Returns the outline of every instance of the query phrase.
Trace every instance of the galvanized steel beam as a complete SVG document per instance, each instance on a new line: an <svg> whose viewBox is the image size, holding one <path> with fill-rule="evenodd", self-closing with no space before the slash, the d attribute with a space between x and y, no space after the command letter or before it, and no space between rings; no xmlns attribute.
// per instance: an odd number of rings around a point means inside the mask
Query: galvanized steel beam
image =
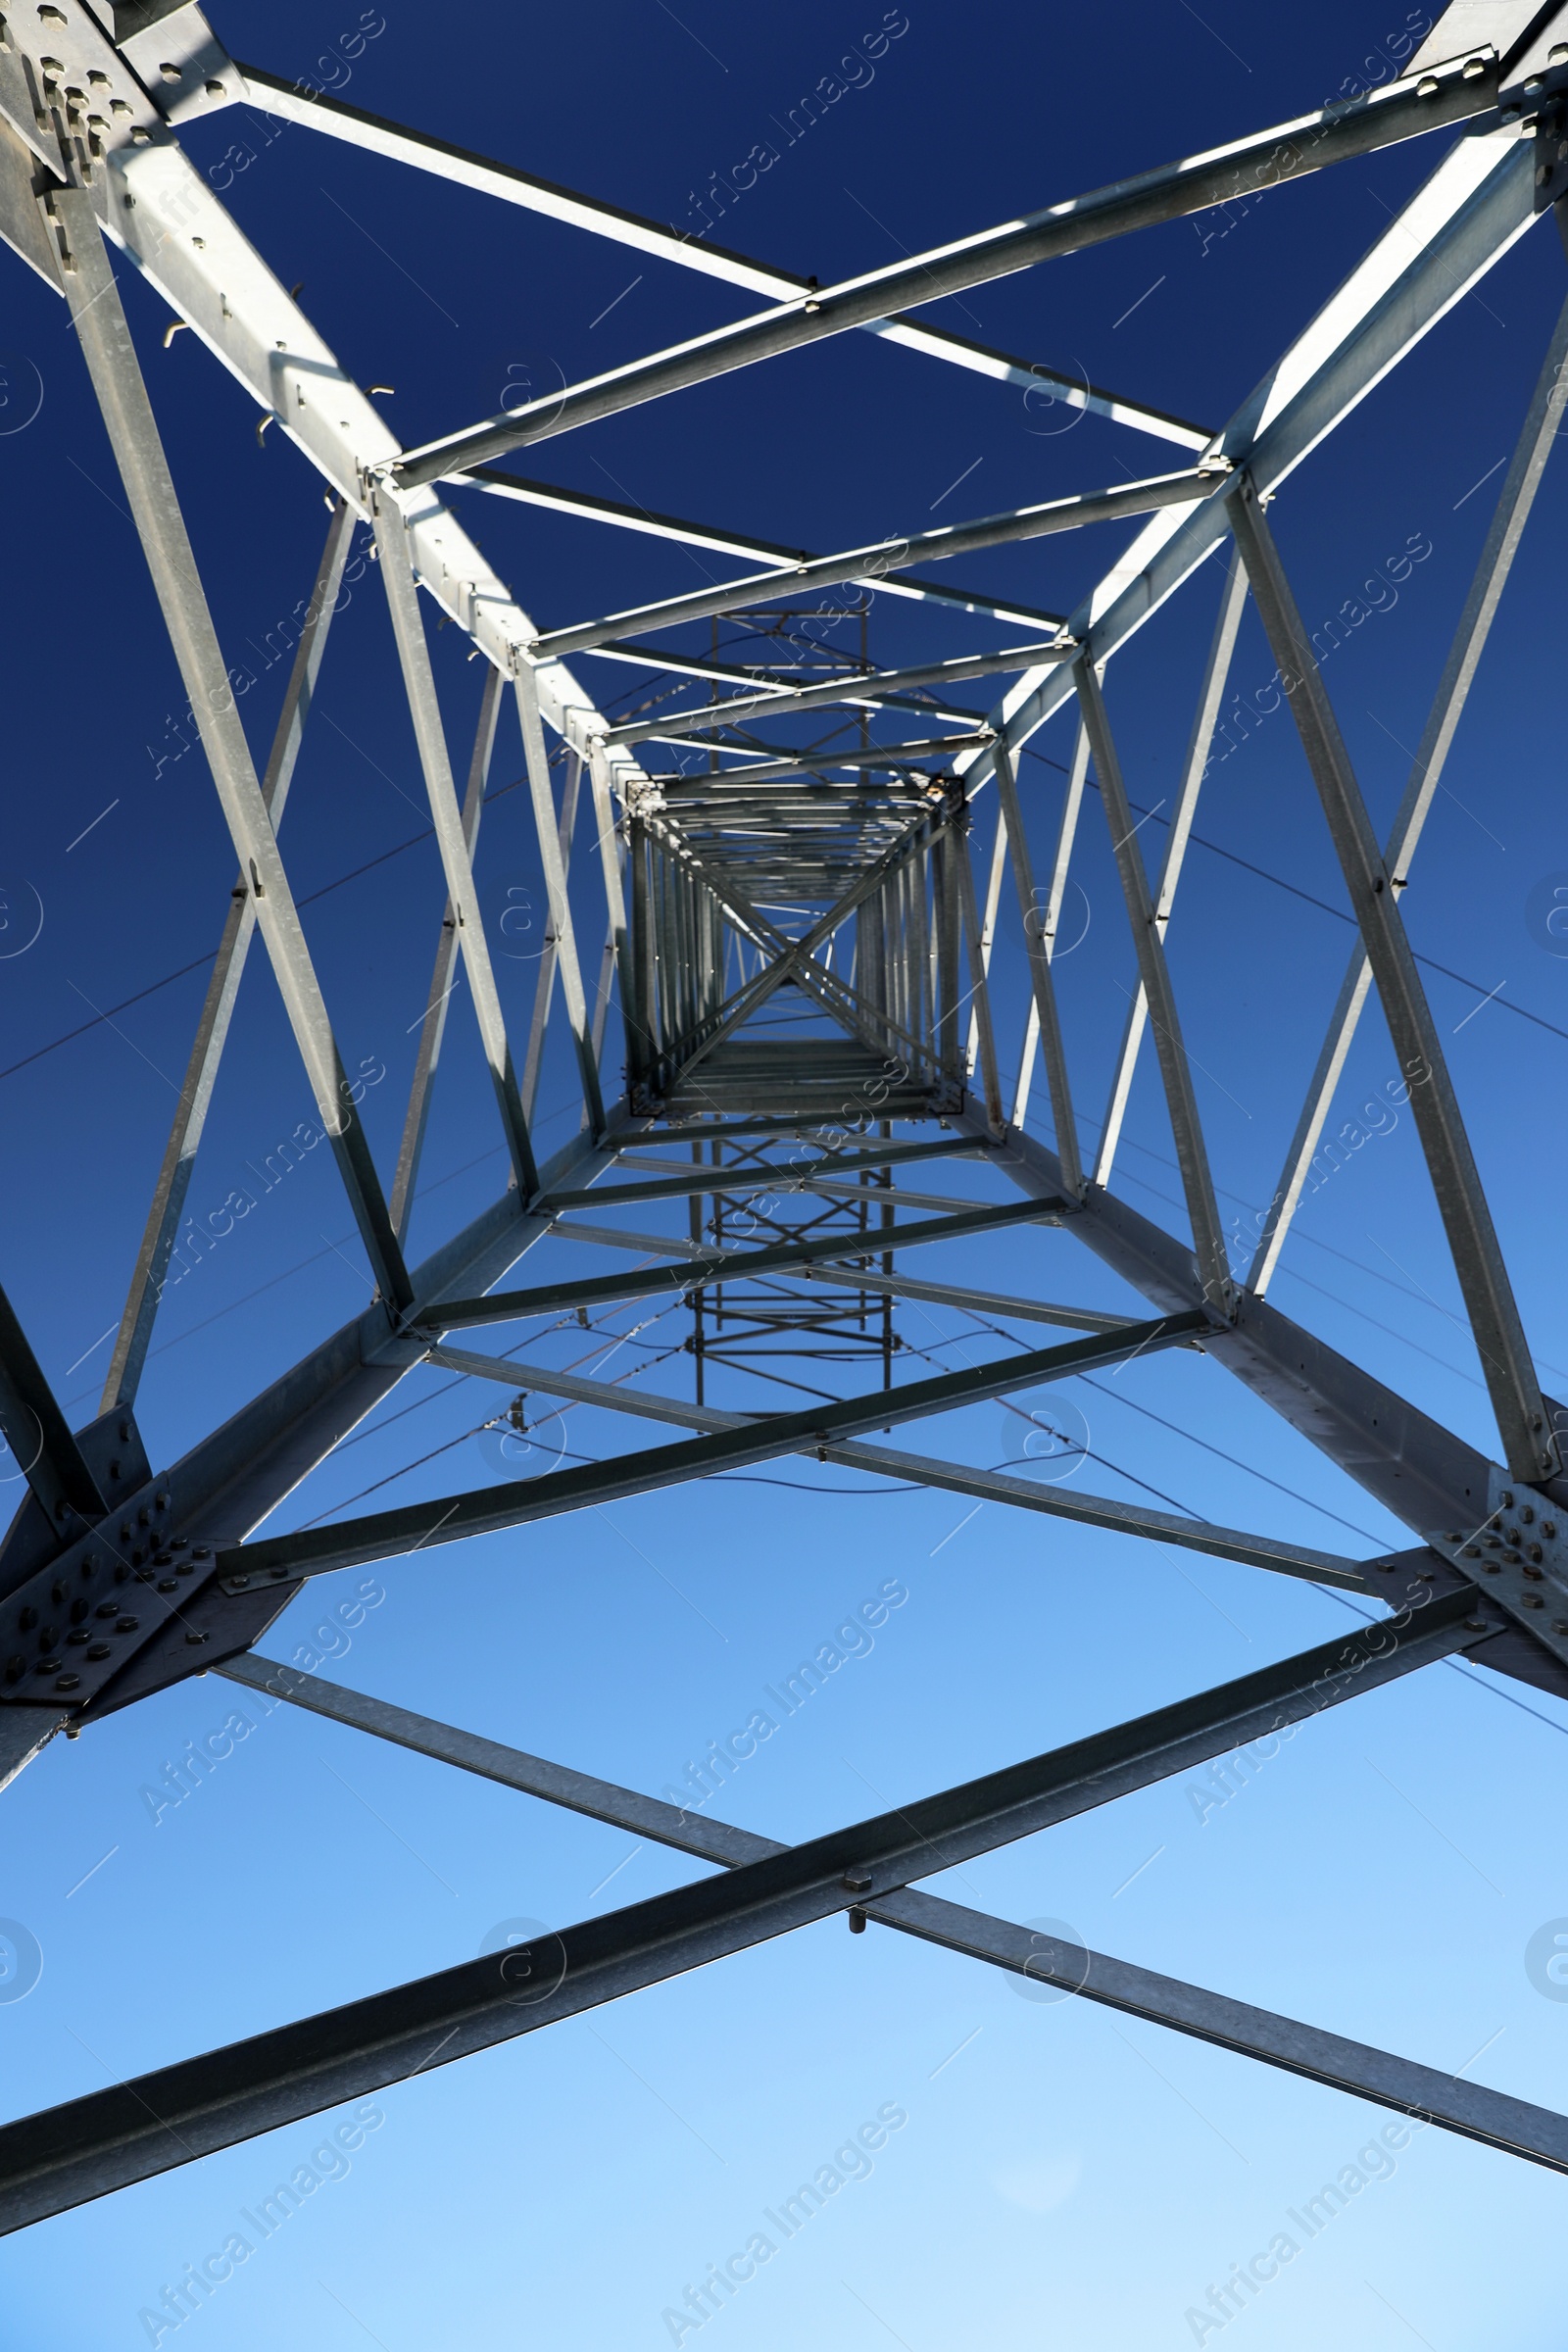
<svg viewBox="0 0 1568 2352"><path fill-rule="evenodd" d="M1496 54L1483 52L1173 164L828 288L809 291L786 305L426 445L401 460L398 478L411 487L808 344L1129 233L1209 208L1247 190L1260 190L1438 128L1495 115L1499 95Z"/></svg>
<svg viewBox="0 0 1568 2352"><path fill-rule="evenodd" d="M1248 1737L1263 1736L1485 1638L1466 1629L1452 1603L1434 1602L1421 1626L1373 1627L1234 1684L800 1846L730 1860L726 1874L695 1882L624 1909L176 2064L0 2128L0 2231L11 2230L342 2101L380 2088L852 1908L960 1947L968 1933L982 1955L1171 2024L1568 2172L1568 2118L1076 1948L1069 1951L935 1900L906 1895L909 1881L954 1867L1189 1768ZM546 1769L519 1760L541 1794L596 1810L599 1795L585 1781L546 1788Z"/></svg>

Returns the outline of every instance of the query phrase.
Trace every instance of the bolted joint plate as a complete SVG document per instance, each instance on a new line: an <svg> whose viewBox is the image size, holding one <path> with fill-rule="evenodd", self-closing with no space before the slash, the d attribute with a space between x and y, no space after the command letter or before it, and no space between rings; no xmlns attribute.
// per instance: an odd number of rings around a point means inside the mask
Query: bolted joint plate
<svg viewBox="0 0 1568 2352"><path fill-rule="evenodd" d="M71 1711L86 1706L152 1641L184 1617L193 1594L213 1579L217 1563L211 1546L191 1544L174 1534L173 1498L168 1481L153 1481L144 1486L0 1601L0 1701Z"/></svg>
<svg viewBox="0 0 1568 2352"><path fill-rule="evenodd" d="M292 1587L302 1581L284 1565L278 1564L264 1572L226 1575L220 1580L221 1589L227 1595L236 1596L259 1592L273 1587Z"/></svg>
<svg viewBox="0 0 1568 2352"><path fill-rule="evenodd" d="M1450 1528L1428 1533L1427 1543L1562 1662L1568 1663L1568 1512L1538 1489L1515 1482L1501 1466L1489 1465L1488 1516L1476 1529Z"/></svg>
<svg viewBox="0 0 1568 2352"><path fill-rule="evenodd" d="M61 174L67 161L85 179L91 179L95 162L124 145L147 143L164 132L161 114L137 70L114 45L82 0L54 0L54 5L7 8L0 63L0 109L41 161Z"/></svg>
<svg viewBox="0 0 1568 2352"><path fill-rule="evenodd" d="M1536 122L1534 201L1537 214L1544 211L1568 191L1568 101L1560 97L1542 110Z"/></svg>

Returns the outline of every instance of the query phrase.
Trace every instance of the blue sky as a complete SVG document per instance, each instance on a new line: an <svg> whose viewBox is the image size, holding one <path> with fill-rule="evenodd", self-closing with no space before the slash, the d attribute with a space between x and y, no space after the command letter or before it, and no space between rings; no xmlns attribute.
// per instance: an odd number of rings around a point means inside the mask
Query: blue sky
<svg viewBox="0 0 1568 2352"><path fill-rule="evenodd" d="M839 1920L387 2092L361 2143L177 2333L186 2346L660 2346L664 2312L881 2113L886 2141L702 2332L738 2345L1186 2345L1187 2313L1380 2133L1382 2111L1076 2002L1032 2002L997 1972ZM1350 1612L1336 1595L1198 1556L791 1462L381 1567L328 1645L315 1633L363 1573L307 1593L261 1645L399 1703L657 1794L892 1581L907 1596L734 1778L724 1817L794 1840L1039 1751L1336 1636ZM827 282L1312 107L1397 50L1419 12L1135 0L1115 24L1008 7L733 11L700 0L520 14L472 0L438 27L395 7L335 79L351 102L676 225L761 141L780 157L712 228L727 245ZM233 871L225 834L63 305L9 262L1 447L16 582L1 869L20 951L0 956L6 1288L74 1422L92 1415ZM8 2116L469 1957L508 1920L564 1924L691 1878L691 1863L285 1708L266 1717L181 1804L143 1793L246 1699L206 1676L51 1749L10 1789L0 1913L37 1941L42 1977L0 2014ZM1558 2107L1568 2100L1568 2013L1526 1975L1530 1938L1568 1910L1568 1881L1541 1830L1568 1780L1568 1705L1483 1671L1441 1666L1318 1719L1223 1807L1177 1779L933 1883L1008 1919L1065 1921L1095 1946ZM291 129L234 172L249 117L219 115L186 142L276 272L410 446L488 415L518 379L573 381L752 309L736 291ZM1555 1216L1568 989L1542 911L1568 867L1558 729L1562 458L1552 460L1403 905L1546 1389L1568 1396ZM1011 391L854 335L529 450L520 473L821 551L1168 469L1171 447L1090 416L1064 430ZM1271 516L1309 626L1356 597L1370 609L1324 672L1375 817L1391 818L1568 275L1552 224L1538 226L1290 482ZM1441 137L933 306L940 323L1218 426L1437 164ZM1350 943L1342 884L1288 714L1281 710L1208 775L1169 943L1222 1207L1244 1219L1268 1200ZM389 1183L443 895L376 574L362 564L332 633L282 841L347 1064L377 1070L364 1112ZM1367 2184L1224 2332L1271 2346L1546 2347L1561 2331L1560 2184L1435 2130L1360 2167ZM242 714L263 757L285 674L267 641L310 585L325 521L318 481L188 332L132 281L124 298L224 645L258 673ZM1408 1112L1303 1207L1273 1301L1491 1455L1496 1441ZM156 1461L177 1454L366 1302L360 1250L327 1154L313 1153L168 1293L138 1411ZM1406 1540L1396 1522L1208 1359L1181 1353L1059 1393L1097 1457L1087 1484L1361 1556ZM140 2313L322 2145L335 2115L216 2156L0 2243L18 2340L63 2352L147 2343ZM685 589L723 565L653 540L456 492L456 509L525 609L550 626ZM483 1483L495 1397L422 1371L298 1492L274 1525ZM1111 666L1105 690L1133 799L1158 851L1221 582L1211 563ZM273 985L253 958L191 1195L217 1208L312 1107ZM1085 1135L1096 1133L1134 967L1098 803L1073 866L1082 934L1057 975ZM454 1016L414 1236L419 1255L497 1197L507 1174L466 1004ZM1065 1233L1026 1230L928 1252L920 1271L1124 1312L1138 1301ZM1045 610L1069 611L1134 531L1123 524L966 559L955 576ZM359 11L221 0L213 21L235 56L291 76L358 47ZM539 1343L557 1363L646 1360L651 1385L690 1395L683 1312L656 1301ZM515 719L504 712L480 860L489 916L537 882ZM1115 1182L1140 1211L1184 1229L1169 1131L1146 1050ZM869 644L889 665L996 645L996 626L879 598ZM1054 830L1072 736L1055 718L1020 771L1038 859ZM930 1428L931 1447L987 1466L1019 1453L1017 1418L986 1405ZM993 1346L960 1317L900 1312L912 1373ZM538 1098L541 1154L570 1139L578 1107L563 1031ZM538 1433L536 1464L623 1443L626 1424L585 1409ZM479 671L430 620L453 744L474 723ZM1347 1119L1396 1072L1386 1028L1367 1017L1340 1100ZM868 71L792 143L771 128L857 46ZM1027 977L1004 942L996 980L1009 1076ZM1232 678L1246 696L1274 669L1250 612ZM498 956L503 1005L525 1027L534 965ZM586 659L590 691L634 703L647 682ZM969 1163L949 1162L926 1190L998 1198ZM602 1273L606 1252L552 1245L551 1271Z"/></svg>

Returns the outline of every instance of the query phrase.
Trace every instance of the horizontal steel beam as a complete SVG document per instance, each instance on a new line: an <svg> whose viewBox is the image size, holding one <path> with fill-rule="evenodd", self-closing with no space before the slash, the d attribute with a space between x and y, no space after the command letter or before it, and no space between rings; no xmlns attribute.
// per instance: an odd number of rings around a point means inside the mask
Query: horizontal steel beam
<svg viewBox="0 0 1568 2352"><path fill-rule="evenodd" d="M264 1540L219 1552L217 1570L231 1591L284 1571L290 1576L315 1575L415 1551L743 1467L867 1429L891 1426L1132 1358L1206 1332L1212 1320L1202 1311L1159 1318L1113 1335L1098 1335L1052 1348L968 1367L869 1396L823 1402L803 1413L788 1414L616 1459L409 1505L340 1524Z"/></svg>
<svg viewBox="0 0 1568 2352"><path fill-rule="evenodd" d="M1021 646L895 670L858 675L851 673L804 688L760 687L750 695L681 714L640 721L612 728L606 739L609 746L622 748L654 738L665 743L780 713L845 705L877 705L881 697L926 686L944 686L986 675L1070 659L1071 648L1047 643Z"/></svg>
<svg viewBox="0 0 1568 2352"><path fill-rule="evenodd" d="M734 1138L758 1138L778 1141L802 1140L822 1145L828 1132L836 1138L847 1132L842 1128L825 1129L822 1121L808 1113L796 1117L782 1114L767 1117L722 1120L718 1118L664 1122L649 1119L635 1127L619 1127L606 1140L627 1167L641 1164L634 1155L640 1152L699 1138L706 1142L726 1142ZM873 1141L874 1127L848 1131Z"/></svg>
<svg viewBox="0 0 1568 2352"><path fill-rule="evenodd" d="M796 1178L786 1189L791 1195L859 1201L868 1199L876 1207L923 1209L948 1216L968 1213L977 1204L971 1200L899 1188L879 1187L869 1193L861 1184L817 1177ZM715 1188L726 1194L745 1194L746 1187L732 1183ZM562 1223L554 1229L564 1234L575 1234L582 1229ZM673 1251L680 1245L667 1238L655 1246Z"/></svg>
<svg viewBox="0 0 1568 2352"><path fill-rule="evenodd" d="M330 1683L275 1660L253 1653L223 1662L216 1671L234 1683L532 1796L730 1869L790 1850L782 1844L703 1817L559 1764Z"/></svg>
<svg viewBox="0 0 1568 2352"><path fill-rule="evenodd" d="M787 692L795 681L775 664L705 659L688 653L649 647L628 640L611 642L591 650L591 657L673 676L687 677L706 685L741 689L752 695L770 685ZM950 697L926 698L914 693L858 698L860 707L914 716L926 722L938 721L972 733L983 723L984 714Z"/></svg>
<svg viewBox="0 0 1568 2352"><path fill-rule="evenodd" d="M853 767L896 769L926 759L946 760L955 753L983 748L995 740L990 726L966 734L910 740L890 745L860 747L770 760L754 760L710 773L651 776L647 782L659 791L670 812L678 816L683 793L720 794L731 784L741 787L802 774L820 774L837 767ZM738 753L740 746L716 746L721 752ZM687 738L676 736L669 740L683 743Z"/></svg>
<svg viewBox="0 0 1568 2352"><path fill-rule="evenodd" d="M814 1265L808 1274L811 1281L950 1307L957 1311L1089 1331L1106 1331L1124 1328L1136 1318L1080 1307L1044 1303L1011 1296L861 1269L840 1272L830 1266ZM673 1237L622 1232L610 1227L587 1227L576 1223L556 1228L562 1237L635 1252L683 1256L688 1259L709 1255L706 1246ZM875 1256L885 1248L879 1228L872 1228L864 1239ZM713 1254L729 1259L746 1255L742 1248L714 1246ZM866 1197L878 1206L891 1197L878 1192ZM729 1193L736 1187L715 1188Z"/></svg>
<svg viewBox="0 0 1568 2352"><path fill-rule="evenodd" d="M1452 1603L1433 1602L1421 1622L1385 1622L1139 1719L790 1849L772 1850L640 1903L173 2065L0 2127L0 2232L7 2232L240 2141L856 1907L906 1927L911 1915L893 1902L912 1881L951 1868L1193 1767L1242 1740L1269 1735L1485 1638L1464 1626ZM1279 2062L1568 2172L1568 2120L1340 2040L1257 2012ZM1178 2028L1246 2048L1228 2005L1188 1986L1164 1995ZM1014 1930L1025 1946L1007 1965L1051 1978L1069 1955ZM958 1939L962 1928L939 1902L921 1916L933 1940ZM1118 1987L1152 2003L1165 1981L1129 1969ZM1114 1964L1087 1955L1096 1997L1115 1999ZM1005 1924L979 1922L1004 1940Z"/></svg>
<svg viewBox="0 0 1568 2352"><path fill-rule="evenodd" d="M274 117L326 133L350 145L422 170L651 256L782 301L808 294L813 281L744 257L697 236L568 189L424 133L410 130L304 84L286 82L255 67L239 67L255 102ZM1208 439L1205 429L1037 363L1030 363L910 318L892 318L867 322L867 331L997 381L1048 395L1052 404L1094 414L1187 448L1200 449Z"/></svg>
<svg viewBox="0 0 1568 2352"><path fill-rule="evenodd" d="M1146 227L1157 225L1439 128L1495 114L1499 87L1495 55L1487 53L1310 113L1243 139L1067 201L790 302L431 443L402 459L396 472L406 487L418 484L909 308L918 307Z"/></svg>
<svg viewBox="0 0 1568 2352"><path fill-rule="evenodd" d="M1388 1599L1398 1588L1386 1590L1362 1563L1287 1540L1260 1536L1220 1524L1151 1509L1081 1491L1074 1487L954 1463L923 1453L916 1455L874 1445L857 1444L828 1449L828 1458L848 1467L922 1484L1082 1525L1093 1526L1332 1587Z"/></svg>
<svg viewBox="0 0 1568 2352"><path fill-rule="evenodd" d="M1209 2043L1559 2173L1568 2173L1568 2117L1445 2072L1100 1953L972 1912L907 1889L869 1909L867 1917L1128 2015Z"/></svg>
<svg viewBox="0 0 1568 2352"><path fill-rule="evenodd" d="M726 1284L790 1271L823 1261L868 1256L965 1237L1032 1221L1051 1211L1028 1202L982 1206L920 1224L873 1228L860 1235L841 1229L827 1235L738 1252L717 1249L678 1262L440 1304L431 1312L426 1328L448 1331L696 1289L715 1280ZM1124 1317L1114 1327L1130 1328Z"/></svg>
<svg viewBox="0 0 1568 2352"><path fill-rule="evenodd" d="M1488 2089L1272 2013L907 1888L866 1905L866 1917L888 1927L1243 2055L1362 2097L1508 2152L1561 2166L1561 2119ZM264 1660L248 1659L224 1669L235 1681L374 1736L731 1870L788 1851L772 1840L399 1709Z"/></svg>
<svg viewBox="0 0 1568 2352"><path fill-rule="evenodd" d="M537 1212L553 1216L570 1209L629 1204L712 1191L732 1191L736 1185L712 1182L715 1177L738 1175L743 1189L766 1185L785 1192L824 1173L844 1177L949 1156L977 1156L982 1149L970 1137L949 1135L907 1144L888 1144L865 1152L826 1155L796 1164L760 1162L748 1167L692 1164L671 1171L667 1161L649 1161L641 1164L663 1171L652 1181L545 1193L535 1204ZM724 1132L715 1126L705 1140L718 1137Z"/></svg>
<svg viewBox="0 0 1568 2352"><path fill-rule="evenodd" d="M907 1888L864 1906L874 1922L1232 2051L1557 2169L1563 2165L1561 2118L1486 2088L1278 2015ZM250 1658L223 1669L232 1679L357 1729L733 1871L788 1850L714 1818L669 1805L263 1660Z"/></svg>
<svg viewBox="0 0 1568 2352"><path fill-rule="evenodd" d="M695 547L764 564L787 564L814 561L810 552L605 499L595 494L567 490L480 466L454 478L451 487L470 488L577 518L596 520L680 545ZM1059 628L1063 615L908 574L865 584L898 599L934 604L953 612L1027 627ZM642 659L657 666L684 666L674 657L646 653L629 644L606 645L594 651L623 661ZM693 675L710 666L721 676L723 667L691 662Z"/></svg>
<svg viewBox="0 0 1568 2352"><path fill-rule="evenodd" d="M1067 1488L864 1443L849 1442L805 1449L837 1466L932 1487L1142 1538L1389 1600L1423 1596L1421 1584L1389 1587L1381 1580L1401 1571L1396 1555L1365 1564L1295 1544L1175 1514L1159 1512ZM705 1431L734 1427L760 1418L693 1405L635 1388L510 1359L499 1359L442 1345L430 1348L428 1361L466 1376L644 1418ZM1433 1555L1425 1550L1411 1555L1425 1565Z"/></svg>
<svg viewBox="0 0 1568 2352"><path fill-rule="evenodd" d="M924 562L937 561L1141 514L1209 497L1225 478L1229 466L1200 467L1098 491L1076 494L964 523L956 524L754 574L741 580L542 634L534 651L540 660L563 659L634 630L663 629L794 594L808 594L827 586L862 578L874 580Z"/></svg>

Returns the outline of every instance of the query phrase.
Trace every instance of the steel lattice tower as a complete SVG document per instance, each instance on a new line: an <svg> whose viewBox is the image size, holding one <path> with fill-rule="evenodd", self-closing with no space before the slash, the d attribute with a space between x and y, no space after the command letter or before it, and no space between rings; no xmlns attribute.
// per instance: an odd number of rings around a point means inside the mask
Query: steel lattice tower
<svg viewBox="0 0 1568 2352"><path fill-rule="evenodd" d="M1568 305L1555 324L1390 837L1379 841L1267 516L1275 493L1491 267L1568 197L1568 7L1462 0L1387 85L838 286L796 279L236 64L192 5L28 2L0 36L0 233L70 310L238 860L233 896L96 1419L72 1431L14 1314L0 1298L0 1424L29 1482L0 1562L0 1765L13 1778L50 1741L208 1671L723 1867L689 1886L0 2127L0 2229L15 2230L211 2151L486 2048L836 1913L1033 1978L1564 2172L1568 2119L1474 2082L918 1891L922 1876L1049 1827L1452 1655L1568 1696L1568 1414L1541 1390L1399 901L1563 410ZM1362 1594L1376 1612L1357 1632L1105 1732L791 1848L277 1666L255 1647L306 1580L794 1453ZM821 557L728 537L750 571L732 583L542 631L510 597L443 497L450 482L678 538L698 527L544 490L501 466L530 444L854 330L1135 425L1182 453L1173 472ZM238 103L751 290L757 315L406 451L185 155L182 125ZM1358 932L1251 1262L1228 1249L1164 942L1247 602L1265 630ZM950 336L917 316L933 300L1446 127L1454 135L1420 193L1217 433ZM237 992L253 950L270 963L376 1288L366 1310L178 1460L155 1467L137 1431L136 1396ZM277 840L356 521L370 523L446 881L416 1075L392 1182L374 1165ZM1364 1561L883 1443L910 1424L1166 1349L1210 1357L1408 1527L1409 1548ZM1497 1426L1490 1460L1281 1312L1267 1297L1360 1018L1374 999L1390 1031ZM245 737L111 262L160 294L327 486L330 520L277 731L262 773ZM487 1391L590 1401L677 1432L611 1458L280 1535L252 1533L367 1414L423 1363ZM692 1302L708 1352L809 1344L850 1364L849 1392L742 1412L475 1350L468 1335L536 1315L662 1296ZM1053 960L1091 779L1107 822L1139 980L1092 1165L1074 1103ZM1152 871L1117 757L1116 656L1172 598L1217 602L1161 863ZM420 1265L406 1262L410 1217L459 965L472 1004L511 1169L506 1191ZM530 1034L510 1035L474 897L486 776L507 707L515 709L550 918ZM836 584L992 618L1012 640L997 652L897 669L803 661L767 632ZM1143 1318L918 1279L908 1251L1011 1227L1057 1227L1145 1297ZM927 576L950 558L1065 531L1086 532L1083 600L1067 616L1008 605ZM1158 1067L1190 1231L1164 1232L1114 1189L1116 1148L1139 1055ZM949 1301L1045 1330L966 1368L899 1378L892 1309L906 1299ZM485 668L475 742L451 748L425 635L428 605L467 634ZM1020 755L1060 710L1076 714L1076 746L1048 860L1032 855ZM580 1131L541 1165L530 1132L546 1038L569 1036L581 1088ZM674 693L619 724L596 710L573 662L608 647L675 681ZM1003 1035L988 979L1014 903L1028 980L1026 1022ZM740 614L753 658L662 652L662 631ZM983 1204L910 1194L906 1175L956 1157L983 1176ZM590 1225L597 1211L691 1202L685 1239ZM551 1279L561 1238L605 1244L613 1269L595 1279ZM1098 582L1094 525L1147 518ZM823 712L816 749L768 736L773 719ZM991 675L1011 681L983 719L954 690ZM1043 1085L1054 1149L1023 1131Z"/></svg>

